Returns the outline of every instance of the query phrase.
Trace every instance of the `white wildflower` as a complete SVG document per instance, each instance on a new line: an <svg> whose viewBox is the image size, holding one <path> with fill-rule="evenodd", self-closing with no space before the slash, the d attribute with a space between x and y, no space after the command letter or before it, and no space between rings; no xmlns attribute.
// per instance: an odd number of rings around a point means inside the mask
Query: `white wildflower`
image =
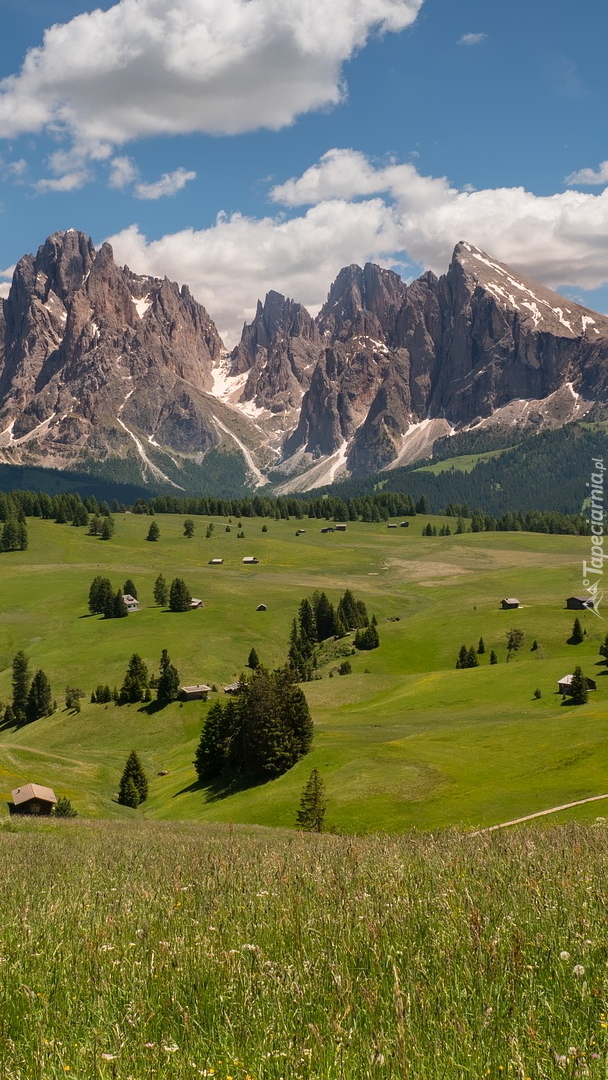
<svg viewBox="0 0 608 1080"><path fill-rule="evenodd" d="M578 964L573 967L573 974L580 977L585 974L585 969L583 965Z"/></svg>
<svg viewBox="0 0 608 1080"><path fill-rule="evenodd" d="M562 960L566 961L570 959L570 953L566 951L562 951L559 955L561 960Z"/></svg>

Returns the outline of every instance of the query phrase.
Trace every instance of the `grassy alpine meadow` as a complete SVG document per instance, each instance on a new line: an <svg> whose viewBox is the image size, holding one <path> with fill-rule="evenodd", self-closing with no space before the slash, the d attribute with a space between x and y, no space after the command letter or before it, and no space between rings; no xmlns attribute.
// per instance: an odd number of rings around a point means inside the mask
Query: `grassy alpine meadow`
<svg viewBox="0 0 608 1080"><path fill-rule="evenodd" d="M403 836L346 837L195 823L21 821L0 825L0 887L3 917L0 923L0 1073L5 1080L188 1080L199 1076L225 1080L439 1080L605 1078L608 1068L608 953L605 903L608 866L606 827L575 824L533 832L527 829L475 836L451 830Z"/></svg>
<svg viewBox="0 0 608 1080"><path fill-rule="evenodd" d="M6 814L11 789L28 781L43 784L70 798L80 815L88 818L167 819L293 827L301 792L313 766L321 773L328 793L327 826L346 833L487 826L608 791L608 679L598 651L607 627L593 612L565 610L565 598L582 592L582 561L589 553L589 538L519 533L481 533L431 537L420 535L426 523L455 525L454 519L418 515L404 528L389 529L386 523L349 522L346 533L321 534L322 520L195 519L195 536L184 538L182 517L159 514L160 540L146 542L150 517L121 513L113 539L104 542L73 526L30 518L28 550L0 554L0 701L11 701L11 659L20 648L28 654L32 674L41 667L49 677L57 706L53 715L21 728L6 726L0 730L0 814ZM349 656L353 674L338 676L337 668L351 646L349 637L324 647L318 680L304 685L315 725L314 749L282 778L219 798L197 784L192 762L208 706L196 701L155 708L90 704L90 693L99 683L120 686L131 654L137 651L156 674L162 648L167 649L183 684L204 683L218 687L239 678L252 646L269 668L285 662L291 624L301 599L322 588L335 604L347 586L377 615L381 647ZM99 574L109 577L115 590L131 577L137 586L141 609L124 619L107 620L87 613L89 583ZM150 781L149 799L136 812L114 801L119 778L129 750L137 749ZM168 581L181 576L205 607L179 615L154 606L153 584L160 571ZM563 702L556 681L578 664L598 682L586 705L574 707ZM455 670L460 645L477 646L481 636L485 646L476 669ZM595 820L604 804L593 803L562 812L559 819ZM523 645L507 664L506 632L515 626L525 633ZM65 686L85 691L80 714L64 708ZM582 645L567 645L577 613L586 633ZM501 598L519 597L521 610L501 611ZM244 566L242 558L253 554L260 564ZM490 650L496 650L499 663L489 665Z"/></svg>

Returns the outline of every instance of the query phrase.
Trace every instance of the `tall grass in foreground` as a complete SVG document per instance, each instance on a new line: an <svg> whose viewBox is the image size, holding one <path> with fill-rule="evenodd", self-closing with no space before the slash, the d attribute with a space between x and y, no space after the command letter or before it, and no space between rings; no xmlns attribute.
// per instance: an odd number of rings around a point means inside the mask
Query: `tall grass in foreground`
<svg viewBox="0 0 608 1080"><path fill-rule="evenodd" d="M606 1077L607 1072L608 906L608 835L605 828L576 826L476 837L454 834L355 839L213 826L12 822L0 829L0 1075L3 1080L149 1080L179 1080L211 1075L219 1080L318 1080L484 1078Z"/></svg>

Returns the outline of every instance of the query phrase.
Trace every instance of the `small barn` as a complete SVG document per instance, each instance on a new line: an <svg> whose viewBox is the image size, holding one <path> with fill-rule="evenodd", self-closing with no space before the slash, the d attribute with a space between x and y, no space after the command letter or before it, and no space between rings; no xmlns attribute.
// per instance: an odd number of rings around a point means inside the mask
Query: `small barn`
<svg viewBox="0 0 608 1080"><path fill-rule="evenodd" d="M388 523L388 528L391 529L396 529L398 526L394 523Z"/></svg>
<svg viewBox="0 0 608 1080"><path fill-rule="evenodd" d="M345 532L347 529L347 525L342 523L340 524L336 524L335 529L336 531Z"/></svg>
<svg viewBox="0 0 608 1080"><path fill-rule="evenodd" d="M208 565L222 565L224 560L222 559L224 558L213 558L209 561Z"/></svg>
<svg viewBox="0 0 608 1080"><path fill-rule="evenodd" d="M503 610L519 609L520 605L520 601L516 598L511 597L502 599L500 605Z"/></svg>
<svg viewBox="0 0 608 1080"><path fill-rule="evenodd" d="M400 523L400 527L405 528L409 527L410 523L409 521L403 521L401 522Z"/></svg>
<svg viewBox="0 0 608 1080"><path fill-rule="evenodd" d="M13 807L12 812L22 814L45 816L50 815L53 808L57 801L54 791L50 788L33 783L29 783L12 791Z"/></svg>
<svg viewBox="0 0 608 1080"><path fill-rule="evenodd" d="M192 609L197 609L202 607L203 603L201 599L196 598L192 597L190 605Z"/></svg>
<svg viewBox="0 0 608 1080"><path fill-rule="evenodd" d="M138 600L129 594L123 594L122 598L127 608L127 612L131 612L139 610L139 605Z"/></svg>
<svg viewBox="0 0 608 1080"><path fill-rule="evenodd" d="M250 557L244 557L241 561L245 564L259 564L259 559L253 556L248 556Z"/></svg>
<svg viewBox="0 0 608 1080"><path fill-rule="evenodd" d="M180 698L185 701L194 700L200 700L207 701L208 694L211 690L211 687L205 684L195 684L197 685L185 686L180 687Z"/></svg>
<svg viewBox="0 0 608 1080"><path fill-rule="evenodd" d="M268 606L262 603L257 606L256 611L266 611Z"/></svg>
<svg viewBox="0 0 608 1080"><path fill-rule="evenodd" d="M327 534L328 533L333 533L335 528L331 527L325 527L321 529L321 533Z"/></svg>
<svg viewBox="0 0 608 1080"><path fill-rule="evenodd" d="M592 596L573 596L566 599L566 608L575 610L590 609L594 609L594 602Z"/></svg>
<svg viewBox="0 0 608 1080"><path fill-rule="evenodd" d="M558 681L558 692L564 695L571 693L571 685L573 678L573 674L568 674ZM591 678L584 676L586 687L588 691L593 691L597 689L596 682Z"/></svg>
<svg viewBox="0 0 608 1080"><path fill-rule="evenodd" d="M237 681L230 684L223 686L224 693L231 694L236 694L240 692L240 683L241 682Z"/></svg>

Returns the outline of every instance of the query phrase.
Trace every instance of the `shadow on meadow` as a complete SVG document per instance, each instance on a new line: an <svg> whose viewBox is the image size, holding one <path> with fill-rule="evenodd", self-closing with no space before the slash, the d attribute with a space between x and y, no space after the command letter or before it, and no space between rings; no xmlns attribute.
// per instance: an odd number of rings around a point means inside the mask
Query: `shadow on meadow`
<svg viewBox="0 0 608 1080"><path fill-rule="evenodd" d="M262 786L270 780L239 774L222 775L211 783L197 780L186 786L174 794L173 798L186 794L198 792L206 793L205 803L214 803L241 792Z"/></svg>

